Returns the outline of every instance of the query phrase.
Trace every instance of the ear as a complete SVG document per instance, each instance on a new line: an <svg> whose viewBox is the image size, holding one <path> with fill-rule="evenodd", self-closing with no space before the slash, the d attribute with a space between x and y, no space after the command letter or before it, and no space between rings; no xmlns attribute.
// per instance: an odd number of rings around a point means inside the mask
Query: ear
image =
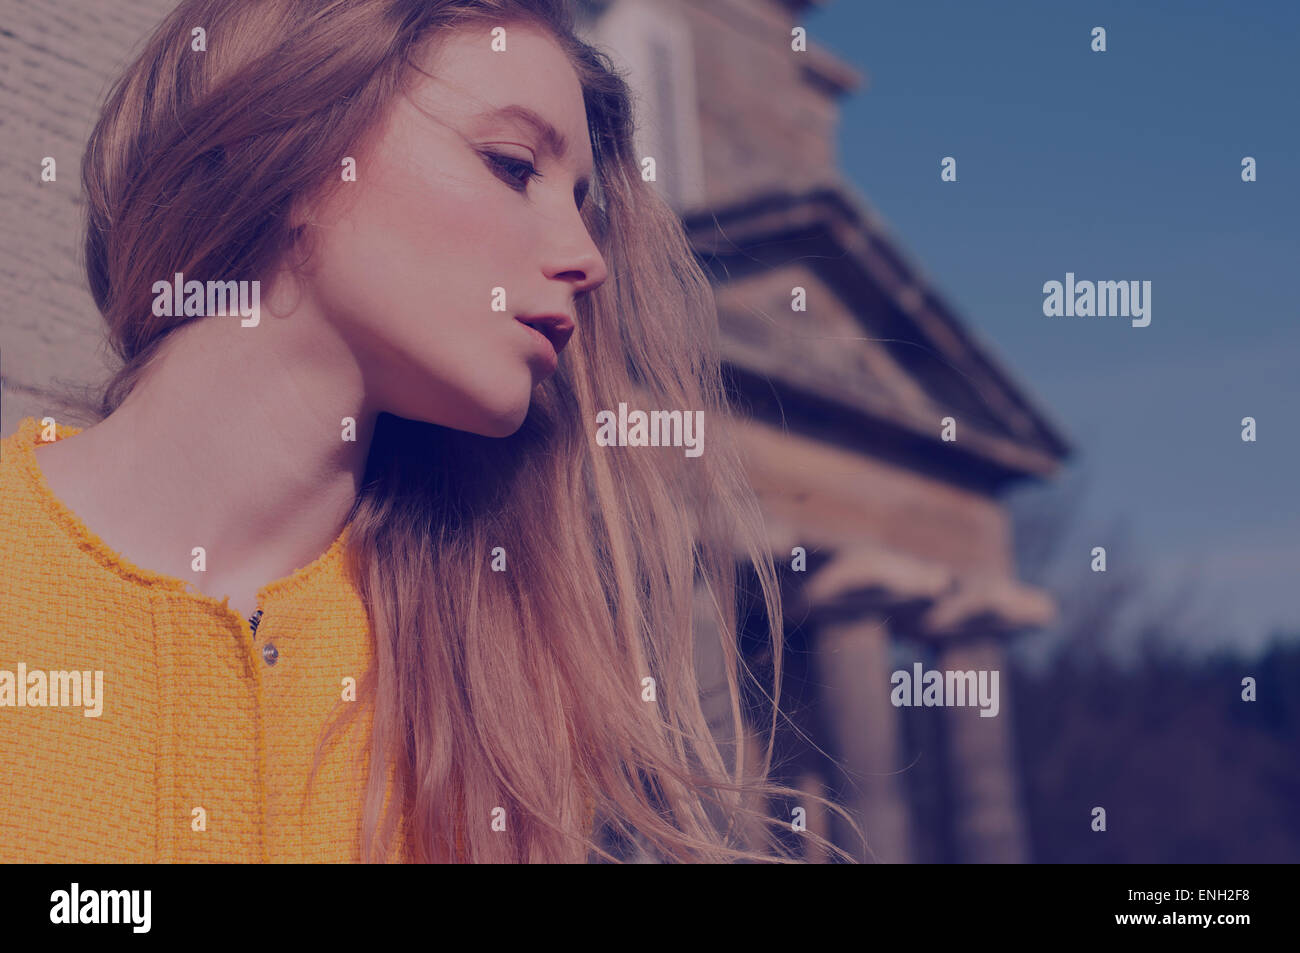
<svg viewBox="0 0 1300 953"><path fill-rule="evenodd" d="M290 251L295 261L303 261L310 256L311 241L316 232L316 225L322 202L319 191L316 195L295 197L290 204L288 214Z"/></svg>
<svg viewBox="0 0 1300 953"><path fill-rule="evenodd" d="M287 213L288 227L287 245L284 251L283 263L289 265L289 270L295 272L299 269L305 267L312 256L312 241L315 235L316 212L319 207L319 201L311 197L299 198L292 199Z"/></svg>
<svg viewBox="0 0 1300 953"><path fill-rule="evenodd" d="M296 198L291 202L288 214L289 224L289 229L292 239L296 243L308 229L311 222L315 221L315 214L318 203L314 199Z"/></svg>
<svg viewBox="0 0 1300 953"><path fill-rule="evenodd" d="M310 193L295 196L290 205L288 214L290 230L295 236L310 235L318 224L329 222L344 213L356 187L345 182L332 180L317 185Z"/></svg>

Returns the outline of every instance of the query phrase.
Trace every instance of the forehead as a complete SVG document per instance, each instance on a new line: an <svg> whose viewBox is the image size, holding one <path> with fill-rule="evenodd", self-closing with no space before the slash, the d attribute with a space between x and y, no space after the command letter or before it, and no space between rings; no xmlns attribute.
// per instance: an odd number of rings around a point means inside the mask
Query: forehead
<svg viewBox="0 0 1300 953"><path fill-rule="evenodd" d="M460 28L442 40L427 70L432 75L419 84L420 99L459 124L468 135L487 135L497 131L527 130L543 148L562 143L546 141L528 117L530 113L553 126L568 149L568 160L590 165L591 153L581 84L569 59L551 35L541 27L525 23L503 23L504 37L493 33L494 25L487 22Z"/></svg>

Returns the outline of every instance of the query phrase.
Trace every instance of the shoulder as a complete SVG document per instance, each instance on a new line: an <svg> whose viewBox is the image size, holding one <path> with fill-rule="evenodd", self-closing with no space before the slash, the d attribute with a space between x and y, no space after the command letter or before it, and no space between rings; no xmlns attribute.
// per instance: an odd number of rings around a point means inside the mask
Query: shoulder
<svg viewBox="0 0 1300 953"><path fill-rule="evenodd" d="M60 439L78 431L73 428L46 426L36 418L28 417L21 421L15 432L0 440L0 557L6 570L0 575L0 633L13 634L23 627L29 613L50 610L52 604L65 602L70 587L76 584L77 551L68 534L58 523L58 509L50 498L34 456L36 450L50 435Z"/></svg>
<svg viewBox="0 0 1300 953"><path fill-rule="evenodd" d="M7 530L11 533L31 533L35 528L32 524L44 522L48 518L50 492L35 458L36 448L79 433L80 429L56 424L50 417L40 421L34 417L27 417L20 422L15 432L0 440L0 501L4 501L0 514L0 532Z"/></svg>
<svg viewBox="0 0 1300 953"><path fill-rule="evenodd" d="M58 441L81 432L81 428L60 424L48 417L40 419L29 416L21 420L14 432L0 439L0 478L17 484L19 480L30 482L33 476L34 454L37 447Z"/></svg>
<svg viewBox="0 0 1300 953"><path fill-rule="evenodd" d="M34 463L34 450L40 438L40 424L35 418L29 417L22 420L14 433L0 440L0 499L3 503L3 509L0 513L0 531L20 529L23 522L31 513L35 490L33 469ZM5 556L11 555L6 548Z"/></svg>

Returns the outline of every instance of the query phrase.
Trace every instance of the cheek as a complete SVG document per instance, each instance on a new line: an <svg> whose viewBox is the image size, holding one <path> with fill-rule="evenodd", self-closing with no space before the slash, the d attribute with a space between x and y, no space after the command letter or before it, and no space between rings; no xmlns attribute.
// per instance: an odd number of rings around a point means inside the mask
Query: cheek
<svg viewBox="0 0 1300 953"><path fill-rule="evenodd" d="M482 182L483 174L462 166L442 176L422 167L376 169L378 181L356 197L346 215L333 230L320 274L350 320L391 338L394 345L421 350L420 340L439 340L444 349L453 337L470 344L472 321L509 317L509 313L491 312L492 288L505 287L509 309L511 283L523 279L524 242L520 198L503 185Z"/></svg>
<svg viewBox="0 0 1300 953"><path fill-rule="evenodd" d="M512 434L525 417L534 383L527 357L533 346L511 316L529 305L515 288L525 288L543 227L521 196L479 171L464 167L439 175L429 169L390 167L372 170L373 182L355 193L343 192L338 204L318 217L322 226L311 286L327 322L343 335L354 352L370 390L383 410L493 437ZM505 287L507 311L491 311L493 287Z"/></svg>

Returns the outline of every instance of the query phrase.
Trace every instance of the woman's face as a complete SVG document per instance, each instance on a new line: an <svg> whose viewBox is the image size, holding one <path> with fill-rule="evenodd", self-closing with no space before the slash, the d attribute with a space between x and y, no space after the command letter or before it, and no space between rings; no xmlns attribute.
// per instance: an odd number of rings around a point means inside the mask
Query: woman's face
<svg viewBox="0 0 1300 953"><path fill-rule="evenodd" d="M387 121L356 161L356 176L307 217L315 250L302 279L304 294L358 357L371 409L490 436L508 436L523 423L534 386L554 371L555 345L564 346L564 319L574 321L576 296L603 283L607 268L578 212L594 170L581 85L565 54L544 31L524 24L506 25L506 51L495 51L488 26L456 32L445 41L430 76L419 75L408 96L396 98ZM520 114L520 106L554 127L567 145L563 153ZM533 330L518 317L559 316Z"/></svg>

